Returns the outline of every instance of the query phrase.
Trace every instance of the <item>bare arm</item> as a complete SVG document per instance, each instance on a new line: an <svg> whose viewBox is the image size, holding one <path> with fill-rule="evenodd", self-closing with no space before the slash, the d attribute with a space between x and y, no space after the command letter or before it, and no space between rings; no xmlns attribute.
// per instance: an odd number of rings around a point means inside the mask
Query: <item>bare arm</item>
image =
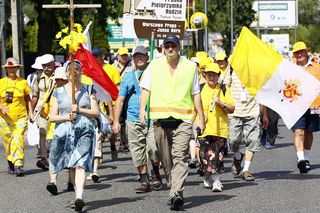
<svg viewBox="0 0 320 213"><path fill-rule="evenodd" d="M71 117L70 113L65 115L58 115L58 103L55 97L52 97L51 103L52 102L50 114L49 118L51 122L58 123L64 122L67 121L71 121Z"/></svg>
<svg viewBox="0 0 320 213"><path fill-rule="evenodd" d="M235 106L233 105L227 104L222 102L218 99L216 99L216 103L215 101L216 106L220 107L223 111L229 114L229 113L233 113L235 109Z"/></svg>
<svg viewBox="0 0 320 213"><path fill-rule="evenodd" d="M117 101L116 99L115 110L113 125L113 130L117 135L120 131L120 121L119 123L121 113L122 113L123 106L125 98L124 96L118 96Z"/></svg>
<svg viewBox="0 0 320 213"><path fill-rule="evenodd" d="M146 110L145 112L146 107L149 97L150 91L147 90L143 88L141 89L140 100L140 113L139 118L140 116L140 122L143 124L145 124L146 116Z"/></svg>
<svg viewBox="0 0 320 213"><path fill-rule="evenodd" d="M262 116L262 128L267 128L269 124L269 120L267 111L267 107L263 105L260 104L260 108Z"/></svg>
<svg viewBox="0 0 320 213"><path fill-rule="evenodd" d="M195 108L199 117L200 120L198 126L200 128L201 134L204 132L205 126L205 119L203 109L201 97L200 93L193 95L193 97Z"/></svg>

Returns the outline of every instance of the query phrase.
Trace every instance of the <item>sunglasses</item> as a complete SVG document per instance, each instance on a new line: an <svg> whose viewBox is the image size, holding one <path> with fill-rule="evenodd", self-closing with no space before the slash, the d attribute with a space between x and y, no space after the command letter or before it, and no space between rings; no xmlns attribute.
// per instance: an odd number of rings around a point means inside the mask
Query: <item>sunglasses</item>
<svg viewBox="0 0 320 213"><path fill-rule="evenodd" d="M173 49L177 47L179 45L172 43L168 43L164 45L164 48L167 49L172 48Z"/></svg>

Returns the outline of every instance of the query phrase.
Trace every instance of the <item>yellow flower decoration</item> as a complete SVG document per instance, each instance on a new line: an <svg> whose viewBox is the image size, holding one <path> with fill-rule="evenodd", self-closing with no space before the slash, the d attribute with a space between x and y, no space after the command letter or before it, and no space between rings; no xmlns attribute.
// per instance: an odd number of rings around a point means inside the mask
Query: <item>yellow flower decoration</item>
<svg viewBox="0 0 320 213"><path fill-rule="evenodd" d="M68 34L69 28L70 27L65 27L67 28L62 29L62 32L66 34L67 32Z"/></svg>
<svg viewBox="0 0 320 213"><path fill-rule="evenodd" d="M77 32L80 33L81 33L83 29L81 25L77 23L75 23L74 26L75 27Z"/></svg>
<svg viewBox="0 0 320 213"><path fill-rule="evenodd" d="M63 47L64 49L68 49L69 51L69 53L75 53L79 48L79 46L87 41L87 37L82 33L82 26L79 24L74 24L74 26L76 29L76 31L71 31L69 35L68 34L69 28L67 27L63 29L55 35L57 39L61 38L60 42L59 40L59 45ZM62 33L67 34L65 37L62 38Z"/></svg>
<svg viewBox="0 0 320 213"><path fill-rule="evenodd" d="M55 38L56 36L56 39L58 39L62 37L62 32L60 31L56 34Z"/></svg>

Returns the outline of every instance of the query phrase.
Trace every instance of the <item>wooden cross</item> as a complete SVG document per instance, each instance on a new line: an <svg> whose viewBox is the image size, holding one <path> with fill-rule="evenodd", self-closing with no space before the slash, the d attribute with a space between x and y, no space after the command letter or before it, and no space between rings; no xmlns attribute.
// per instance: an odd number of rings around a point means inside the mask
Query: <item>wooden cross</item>
<svg viewBox="0 0 320 213"><path fill-rule="evenodd" d="M64 9L66 8L70 10L70 32L74 30L74 10L77 8L101 8L101 4L74 4L74 0L70 0L70 4L55 4L45 5L41 6L44 8L51 9L59 9L63 8ZM76 104L75 95L75 91L74 68L74 62L75 58L73 53L71 53L71 66L72 72L71 70L72 82L72 104Z"/></svg>

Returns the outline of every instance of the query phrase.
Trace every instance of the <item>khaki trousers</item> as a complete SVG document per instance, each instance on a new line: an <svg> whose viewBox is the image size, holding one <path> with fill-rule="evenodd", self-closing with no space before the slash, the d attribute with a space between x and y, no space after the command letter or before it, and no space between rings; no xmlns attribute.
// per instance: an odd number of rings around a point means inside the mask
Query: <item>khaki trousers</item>
<svg viewBox="0 0 320 213"><path fill-rule="evenodd" d="M189 150L189 143L192 133L192 125L186 122L182 122L176 129L168 128L162 128L159 122L155 122L154 124L155 140L157 144L160 153L160 157L164 171L166 176L167 184L171 185L170 198L174 197L176 194L180 194L183 198L183 192L186 179L188 175L188 164L187 162Z"/></svg>

